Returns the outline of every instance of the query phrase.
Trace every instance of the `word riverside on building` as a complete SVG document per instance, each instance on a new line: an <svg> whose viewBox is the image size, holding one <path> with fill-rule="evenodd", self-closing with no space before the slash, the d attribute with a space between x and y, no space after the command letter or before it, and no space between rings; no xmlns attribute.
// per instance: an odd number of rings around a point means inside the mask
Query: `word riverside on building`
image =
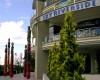
<svg viewBox="0 0 100 80"><path fill-rule="evenodd" d="M95 7L96 6L95 1L96 0L89 0L91 1L86 1L78 3L71 5L63 7L59 9L57 9L48 13L45 14L40 17L40 21L41 21L54 17L65 13L71 11L75 11L88 8L93 7Z"/></svg>

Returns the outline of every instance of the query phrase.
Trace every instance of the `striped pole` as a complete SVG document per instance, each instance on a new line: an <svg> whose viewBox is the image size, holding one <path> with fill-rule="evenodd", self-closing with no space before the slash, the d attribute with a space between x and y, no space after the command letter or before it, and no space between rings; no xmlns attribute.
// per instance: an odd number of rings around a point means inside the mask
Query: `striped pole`
<svg viewBox="0 0 100 80"><path fill-rule="evenodd" d="M13 63L14 57L14 43L12 41L11 53L11 58L10 71L10 77L13 77L13 65L14 61Z"/></svg>
<svg viewBox="0 0 100 80"><path fill-rule="evenodd" d="M4 76L7 76L7 44L5 47L5 56L4 67Z"/></svg>
<svg viewBox="0 0 100 80"><path fill-rule="evenodd" d="M30 41L31 36L31 32L30 27L29 25L28 29L27 42L27 55L26 68L26 78L29 79L30 77L30 58L31 50L30 45L31 47L30 43L31 45L31 39Z"/></svg>
<svg viewBox="0 0 100 80"><path fill-rule="evenodd" d="M7 63L8 68L8 72L7 72L9 76L10 70L10 63L9 65L10 59L10 37L8 40L8 65Z"/></svg>
<svg viewBox="0 0 100 80"><path fill-rule="evenodd" d="M26 77L26 62L27 50L27 45L25 45L24 56L24 75L23 73L24 77Z"/></svg>

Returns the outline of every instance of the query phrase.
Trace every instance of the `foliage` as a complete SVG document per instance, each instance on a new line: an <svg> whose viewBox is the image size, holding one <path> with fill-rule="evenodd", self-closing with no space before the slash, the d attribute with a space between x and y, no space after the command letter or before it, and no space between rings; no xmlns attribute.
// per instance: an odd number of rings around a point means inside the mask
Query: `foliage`
<svg viewBox="0 0 100 80"><path fill-rule="evenodd" d="M32 54L31 53L30 60L31 64L30 69L31 72L34 72L35 68L35 60Z"/></svg>
<svg viewBox="0 0 100 80"><path fill-rule="evenodd" d="M15 58L15 62L14 69L14 73L22 73L23 72L22 59L22 53L20 53L19 57L16 52Z"/></svg>
<svg viewBox="0 0 100 80"><path fill-rule="evenodd" d="M99 66L97 60L95 60L95 65L96 63L95 67L96 69L96 73L99 73Z"/></svg>
<svg viewBox="0 0 100 80"><path fill-rule="evenodd" d="M19 65L14 65L14 73L22 73L23 71L23 66Z"/></svg>
<svg viewBox="0 0 100 80"><path fill-rule="evenodd" d="M4 75L4 65L0 65L0 76Z"/></svg>
<svg viewBox="0 0 100 80"><path fill-rule="evenodd" d="M69 12L67 13L66 13L64 21L64 25L62 27L60 33L60 38L59 45L58 49L55 43L54 46L50 49L49 53L48 62L48 75L50 79L51 80L84 80L84 78L82 78L81 74L84 72L85 68L84 69L85 61L85 57L79 54L78 50L77 49L76 39L74 35L75 33L75 29L77 25L75 21L74 23L74 18L73 18L71 13Z"/></svg>
<svg viewBox="0 0 100 80"><path fill-rule="evenodd" d="M55 70L57 69L58 65L56 65L57 63L57 59L56 61L57 56L54 55L56 55L58 51L56 47L56 42L52 48L51 48L49 52L49 56L47 57L49 57L48 64L48 73L51 80L55 79L56 80L56 75L55 77L56 71ZM53 71L53 72L52 73L52 71Z"/></svg>

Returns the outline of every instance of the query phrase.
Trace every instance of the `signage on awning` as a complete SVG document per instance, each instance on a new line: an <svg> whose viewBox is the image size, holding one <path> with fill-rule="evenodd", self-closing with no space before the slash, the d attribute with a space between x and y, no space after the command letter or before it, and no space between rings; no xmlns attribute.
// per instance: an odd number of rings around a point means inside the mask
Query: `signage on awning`
<svg viewBox="0 0 100 80"><path fill-rule="evenodd" d="M40 21L43 21L56 16L61 15L67 12L72 11L76 11L88 8L95 7L96 5L96 4L95 0L90 0L82 2L81 2L67 6L63 7L59 9L54 10L45 14L40 17Z"/></svg>

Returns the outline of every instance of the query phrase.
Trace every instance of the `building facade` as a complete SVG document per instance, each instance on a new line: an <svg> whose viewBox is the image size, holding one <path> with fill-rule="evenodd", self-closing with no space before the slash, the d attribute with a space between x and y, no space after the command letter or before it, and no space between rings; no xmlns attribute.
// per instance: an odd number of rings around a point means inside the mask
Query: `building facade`
<svg viewBox="0 0 100 80"><path fill-rule="evenodd" d="M32 17L30 23L31 21L31 28L33 37L34 35L35 40L35 44L34 48L35 52L35 78L40 79L42 78L43 73L47 73L47 67L48 55L50 47L53 46L54 42L56 42L58 46L59 45L58 43L60 36L59 34L62 24L63 26L64 20L65 13L71 11L73 14L73 18L74 16L76 23L77 21L77 26L75 34L75 36L77 39L77 43L79 44L78 49L81 54L86 56L85 74L94 73L92 74L100 73L100 0L34 0L33 3L33 9L37 10L36 11L36 14Z"/></svg>

